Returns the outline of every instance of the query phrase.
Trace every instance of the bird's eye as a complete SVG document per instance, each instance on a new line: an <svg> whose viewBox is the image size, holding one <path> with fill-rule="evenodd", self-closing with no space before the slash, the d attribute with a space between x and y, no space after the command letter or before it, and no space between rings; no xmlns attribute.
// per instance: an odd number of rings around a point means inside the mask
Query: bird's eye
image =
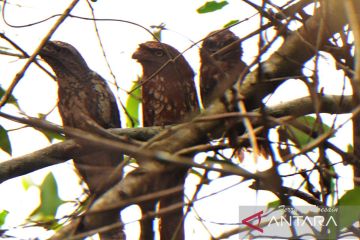
<svg viewBox="0 0 360 240"><path fill-rule="evenodd" d="M207 43L206 48L208 51L212 52L216 52L218 49L218 47L216 43L212 41L211 41Z"/></svg>
<svg viewBox="0 0 360 240"><path fill-rule="evenodd" d="M161 50L157 50L156 52L155 50L155 55L159 57L162 57L164 54L165 53Z"/></svg>

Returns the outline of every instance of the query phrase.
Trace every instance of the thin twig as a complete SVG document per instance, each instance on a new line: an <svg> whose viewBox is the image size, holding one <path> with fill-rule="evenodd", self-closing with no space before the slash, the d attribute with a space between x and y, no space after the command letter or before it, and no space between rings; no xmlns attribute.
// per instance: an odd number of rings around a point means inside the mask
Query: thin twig
<svg viewBox="0 0 360 240"><path fill-rule="evenodd" d="M66 18L70 12L75 6L79 1L80 0L74 0L63 13L56 22L50 30L45 36L40 43L33 53L26 62L22 69L16 74L10 85L2 97L0 101L0 108L4 106L11 95L14 89L23 76L27 69L30 65L35 59L39 52L57 29Z"/></svg>

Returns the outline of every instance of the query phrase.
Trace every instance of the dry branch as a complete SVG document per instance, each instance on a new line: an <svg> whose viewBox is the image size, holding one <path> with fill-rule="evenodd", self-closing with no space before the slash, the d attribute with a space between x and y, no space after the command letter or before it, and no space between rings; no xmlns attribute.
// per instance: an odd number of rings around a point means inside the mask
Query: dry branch
<svg viewBox="0 0 360 240"><path fill-rule="evenodd" d="M12 178L27 174L40 169L46 167L64 162L71 159L75 156L79 156L86 153L90 153L88 148L87 152L84 152L82 147L73 140L67 140L60 143L53 144L50 146L45 148L28 154L23 156L14 158L1 163L0 164L0 183L1 183ZM125 136L129 138L141 141L145 141L151 138L165 128L162 127L153 127L149 128L123 129L114 129L108 130L112 133L116 134L120 136Z"/></svg>
<svg viewBox="0 0 360 240"><path fill-rule="evenodd" d="M12 92L16 86L23 76L26 71L30 65L35 59L39 52L54 33L66 18L79 1L80 0L75 0L71 2L71 3L60 16L59 18L53 26L42 40L31 56L28 59L21 70L16 74L10 85L0 100L0 108L5 105Z"/></svg>
<svg viewBox="0 0 360 240"><path fill-rule="evenodd" d="M64 162L71 159L75 156L77 156L90 152L83 152L83 149L73 140L67 140L63 142L54 144L41 150L35 151L26 155L10 159L0 164L0 183L15 177L27 174L45 167ZM285 116L291 116L296 117L316 113L310 97L304 97L267 108L265 110L266 115L277 118ZM320 98L321 104L321 112L323 113L342 114L351 113L352 109L352 96L341 96L327 95ZM140 141L147 141L165 129L162 127L145 127L143 128L115 129L109 130L111 133ZM196 147L192 150L191 146L185 153L183 148L180 152L188 154L190 149L193 153L208 149L208 150L212 150L206 146ZM241 120L242 113L235 113L231 115L234 118L238 118L240 122ZM252 119L255 125L260 124L256 119ZM200 117L199 122L203 122ZM226 148L229 146L224 146L221 148ZM212 146L213 148L217 146Z"/></svg>

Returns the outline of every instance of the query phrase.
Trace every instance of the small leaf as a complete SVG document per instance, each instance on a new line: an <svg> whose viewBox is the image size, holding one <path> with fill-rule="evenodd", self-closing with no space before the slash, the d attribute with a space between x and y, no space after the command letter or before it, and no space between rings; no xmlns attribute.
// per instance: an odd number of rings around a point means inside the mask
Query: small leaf
<svg viewBox="0 0 360 240"><path fill-rule="evenodd" d="M138 80L134 82L133 86L131 88L131 93L128 97L126 104L126 109L127 113L126 118L126 123L127 127L135 127L139 126L139 109L141 101L141 90L139 86L138 85L141 79L142 78L138 77Z"/></svg>
<svg viewBox="0 0 360 240"><path fill-rule="evenodd" d="M315 128L316 131L319 130L320 125L319 127L317 120L315 118L311 116L302 116L304 117L299 117L298 120L300 122L311 127L312 128L314 128L315 124L317 124ZM331 131L331 127L326 124L323 123L321 127L322 127L323 131L323 132L327 132Z"/></svg>
<svg viewBox="0 0 360 240"><path fill-rule="evenodd" d="M154 36L153 37L155 41L161 41L162 37L162 31L166 29L165 26L167 26L163 23L159 24L161 25L153 25L149 27L153 29L154 29L153 32Z"/></svg>
<svg viewBox="0 0 360 240"><path fill-rule="evenodd" d="M124 159L124 163L125 161L128 165L133 164L138 164L136 159L132 157L126 156L125 154Z"/></svg>
<svg viewBox="0 0 360 240"><path fill-rule="evenodd" d="M65 139L65 138L62 134L50 131L43 130L39 129L36 129L39 131L47 138L49 142L51 142L55 139L62 141L66 140ZM39 113L38 115L39 119L46 120L47 115L45 114L43 114Z"/></svg>
<svg viewBox="0 0 360 240"><path fill-rule="evenodd" d="M292 133L291 135L296 139L293 139L294 142L299 145L300 148L304 147L314 139L310 137L310 136L305 133L301 131L296 128L290 126L291 132Z"/></svg>
<svg viewBox="0 0 360 240"><path fill-rule="evenodd" d="M268 209L274 208L274 209L278 207L279 205L280 207L280 200L276 200L272 202L270 202L268 203L267 208Z"/></svg>
<svg viewBox="0 0 360 240"><path fill-rule="evenodd" d="M225 28L227 28L236 24L240 22L239 20L232 20L230 21L223 26Z"/></svg>
<svg viewBox="0 0 360 240"><path fill-rule="evenodd" d="M217 2L215 1L208 1L210 2L206 2L204 5L197 9L197 12L200 14L211 12L213 12L221 9L229 3L226 1Z"/></svg>
<svg viewBox="0 0 360 240"><path fill-rule="evenodd" d="M57 182L52 173L49 173L45 178L41 185L39 186L40 190L40 206L31 213L31 218L35 221L46 222L50 221L52 224L46 227L50 229L57 227L57 222L52 222L55 218L56 212L59 206L65 202L59 197L58 190Z"/></svg>
<svg viewBox="0 0 360 240"><path fill-rule="evenodd" d="M5 210L2 210L0 213L0 228L5 222L5 220L9 212Z"/></svg>
<svg viewBox="0 0 360 240"><path fill-rule="evenodd" d="M325 133L331 131L331 127L325 124L319 125L315 118L310 116L303 116L305 117L301 117L297 118L298 121L303 124L307 126L311 129L316 132L319 132L320 127L322 128L322 132ZM290 126L289 129L290 133L288 134L295 137L295 141L301 148L305 146L315 139L311 137L311 136L304 132L294 127ZM330 138L334 137L333 136L333 135L329 137Z"/></svg>
<svg viewBox="0 0 360 240"><path fill-rule="evenodd" d="M1 149L11 155L12 153L11 143L10 142L7 130L0 126L0 149Z"/></svg>
<svg viewBox="0 0 360 240"><path fill-rule="evenodd" d="M355 188L346 192L339 200L337 206L341 207L340 208L341 220L339 225L340 229L352 225L354 222L359 220L360 216L360 187L355 187Z"/></svg>
<svg viewBox="0 0 360 240"><path fill-rule="evenodd" d="M17 99L12 95L11 94L7 102L11 104L12 104L18 108L19 108L19 106L17 102ZM5 93L5 91L1 86L0 89L0 98L2 98L2 97Z"/></svg>
<svg viewBox="0 0 360 240"><path fill-rule="evenodd" d="M21 178L22 185L25 191L27 191L30 187L35 186L36 186L36 185L28 175L26 175Z"/></svg>
<svg viewBox="0 0 360 240"><path fill-rule="evenodd" d="M348 144L347 147L347 153L353 153L354 149L353 145L352 144Z"/></svg>
<svg viewBox="0 0 360 240"><path fill-rule="evenodd" d="M340 206L352 206L356 205L360 206L360 187L356 187L353 189L348 191L339 199L338 204Z"/></svg>
<svg viewBox="0 0 360 240"><path fill-rule="evenodd" d="M48 131L41 131L42 134L47 138L49 142L51 142L55 139L62 141L66 140L65 139L65 137L59 133Z"/></svg>

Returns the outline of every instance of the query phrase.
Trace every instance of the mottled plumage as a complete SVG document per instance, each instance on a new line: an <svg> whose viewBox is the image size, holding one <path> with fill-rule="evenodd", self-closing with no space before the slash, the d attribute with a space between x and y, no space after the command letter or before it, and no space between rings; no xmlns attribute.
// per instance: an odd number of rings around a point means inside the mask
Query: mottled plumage
<svg viewBox="0 0 360 240"><path fill-rule="evenodd" d="M51 67L56 74L58 86L58 107L63 123L64 127L68 127L77 128L82 130L99 134L107 133L103 129L121 127L119 112L114 95L109 88L105 80L95 72L90 69L79 52L70 44L58 41L53 41L46 44L39 54ZM119 164L122 159L122 154L115 152L109 152L99 149L99 151L83 156L74 158L74 163L80 174L88 186L91 193L97 193L104 190L104 184L112 173L115 167ZM118 181L122 175L119 173Z"/></svg>
<svg viewBox="0 0 360 240"><path fill-rule="evenodd" d="M204 41L200 50L201 65L200 68L200 89L202 102L204 107L208 107L215 98L220 97L222 92L218 89L225 90L230 86L220 87L224 79L226 79L225 74L231 75L235 74L237 80L241 74L247 74L248 72L246 63L241 60L242 52L241 43L236 35L228 29L214 31L208 34ZM227 134L230 144L236 145L236 140L238 136L244 133L246 129L243 125L236 125L236 121L228 120L227 123L229 129ZM261 99L256 99L256 95L251 99L246 99L245 103L247 111L250 111L259 106ZM259 143L261 151L264 156L269 156L269 151L268 142L264 141ZM229 111L239 111L235 102L230 103L226 103ZM267 133L263 133L265 140Z"/></svg>
<svg viewBox="0 0 360 240"><path fill-rule="evenodd" d="M180 53L174 48L166 44L150 41L140 45L138 50L133 54L133 58L143 65L142 92L143 118L143 125L148 126L174 124L182 121L187 114L197 112L198 110L198 103L194 81L193 80L194 74L190 66L183 56L179 56ZM175 60L170 62L165 66L167 62L175 57L179 57ZM158 73L153 76L157 71Z"/></svg>
<svg viewBox="0 0 360 240"><path fill-rule="evenodd" d="M218 86L224 78L224 74L236 71L239 76L246 67L246 64L241 60L242 52L240 42L236 43L233 43L239 39L234 33L229 30L219 30L209 33L203 42L200 52L201 63L200 72L200 90L202 102L205 108L209 105L214 98L219 97L219 93L216 92Z"/></svg>
<svg viewBox="0 0 360 240"><path fill-rule="evenodd" d="M139 49L132 56L143 66L142 91L143 123L144 126L164 125L180 123L188 116L199 111L199 107L194 80L193 81L194 74L190 66L182 55L174 48L166 44L151 41L139 45ZM183 218L183 209L178 209L171 213L160 217L160 233L161 239L184 239ZM163 181L168 181L170 186L184 185L187 169L179 165L176 172L172 173L168 176L163 176ZM165 198L160 199L160 209L176 203L183 202L184 197L182 192ZM153 239L152 224L152 219L142 222L142 232L141 239ZM154 202L141 206L143 212L154 210ZM177 228L179 231L175 235Z"/></svg>

